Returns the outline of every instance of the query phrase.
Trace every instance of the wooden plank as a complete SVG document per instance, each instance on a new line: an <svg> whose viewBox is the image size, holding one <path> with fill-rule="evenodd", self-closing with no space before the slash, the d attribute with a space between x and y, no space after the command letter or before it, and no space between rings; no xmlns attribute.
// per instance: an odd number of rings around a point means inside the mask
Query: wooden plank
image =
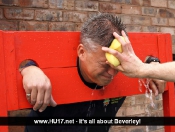
<svg viewBox="0 0 175 132"><path fill-rule="evenodd" d="M4 57L4 51L3 38L3 34L1 30L0 32L0 63L1 61L0 68L0 91L1 95L0 96L0 117L6 117L7 115L7 96L6 89L7 91L6 83L5 68L4 59L5 55ZM1 126L0 129L1 132L8 132L8 126Z"/></svg>
<svg viewBox="0 0 175 132"><path fill-rule="evenodd" d="M8 106L8 110L13 109L18 109L19 107L18 102L19 97L20 99L20 92L18 95L17 86L16 72L20 73L17 71L18 67L16 67L15 53L14 40L14 32L7 31L9 32L3 32L4 46L5 66L6 78L7 84L6 82L7 92L7 96L8 102L7 100Z"/></svg>
<svg viewBox="0 0 175 132"><path fill-rule="evenodd" d="M175 106L174 102L175 100L175 96L174 83L172 82L167 82L167 87L165 88L167 88L165 92L163 94L163 106L164 116L167 117L174 117L175 115ZM160 34L162 35L158 35L158 39L159 53L160 58L162 62L172 61L172 50L171 46L172 48L171 38L170 34ZM165 126L165 131L168 132L173 132L175 130L175 126Z"/></svg>

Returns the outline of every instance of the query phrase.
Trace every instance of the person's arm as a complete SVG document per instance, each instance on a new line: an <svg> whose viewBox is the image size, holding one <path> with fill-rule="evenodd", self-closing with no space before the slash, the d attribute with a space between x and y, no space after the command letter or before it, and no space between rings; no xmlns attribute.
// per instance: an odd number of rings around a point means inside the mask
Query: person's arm
<svg viewBox="0 0 175 132"><path fill-rule="evenodd" d="M107 48L108 47L102 47L102 50L109 53L114 55L117 59L118 58L121 64L119 66L115 67L108 62L107 63L113 68L120 71L127 76L131 77L146 78L153 78L160 79L168 81L174 81L175 83L175 62L171 62L159 64L160 65L145 64L136 56L129 40L123 30L122 32L122 36L123 36L125 40L122 39L118 34L114 32L114 37L120 42L122 46L123 52L121 53L115 50Z"/></svg>
<svg viewBox="0 0 175 132"><path fill-rule="evenodd" d="M49 104L52 106L56 106L57 105L53 98L51 94L51 90L52 90L51 84L49 79L39 67L37 67L37 65L34 61L30 60L26 60L28 61L25 61L21 64L19 69L23 78L23 86L24 88L26 93L26 97L30 104L31 103L33 105L33 109L35 110L39 110L40 112L44 111Z"/></svg>
<svg viewBox="0 0 175 132"><path fill-rule="evenodd" d="M146 64L143 65L138 72L136 77L145 78L155 78L164 80L169 81L175 82L175 62L168 62L166 63L162 63L158 65Z"/></svg>

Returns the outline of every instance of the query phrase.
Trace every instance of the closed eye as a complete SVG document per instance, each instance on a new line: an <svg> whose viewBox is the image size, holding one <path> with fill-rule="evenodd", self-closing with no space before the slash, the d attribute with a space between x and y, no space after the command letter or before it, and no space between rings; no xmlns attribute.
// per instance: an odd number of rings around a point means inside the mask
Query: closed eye
<svg viewBox="0 0 175 132"><path fill-rule="evenodd" d="M108 63L107 65L106 62L98 62L100 66L104 68L104 69L108 69L109 67Z"/></svg>

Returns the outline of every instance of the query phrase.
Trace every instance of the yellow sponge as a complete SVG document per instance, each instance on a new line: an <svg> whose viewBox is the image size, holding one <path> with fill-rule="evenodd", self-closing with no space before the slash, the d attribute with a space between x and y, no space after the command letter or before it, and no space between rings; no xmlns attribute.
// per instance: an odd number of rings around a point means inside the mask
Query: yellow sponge
<svg viewBox="0 0 175 132"><path fill-rule="evenodd" d="M116 67L117 66L120 64L119 60L114 56L112 54L106 53L105 55L109 63L110 63ZM122 52L122 48L121 45L117 39L114 39L111 44L109 48L116 50L120 52ZM123 40L124 40L124 39L122 36Z"/></svg>

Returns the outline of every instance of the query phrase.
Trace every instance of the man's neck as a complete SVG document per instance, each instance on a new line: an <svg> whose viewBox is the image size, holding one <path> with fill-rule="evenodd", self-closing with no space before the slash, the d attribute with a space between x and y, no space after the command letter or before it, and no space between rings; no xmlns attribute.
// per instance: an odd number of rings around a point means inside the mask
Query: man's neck
<svg viewBox="0 0 175 132"><path fill-rule="evenodd" d="M78 57L77 60L77 67L79 75L84 84L90 88L95 89L100 89L104 86L99 86L95 83L92 82L86 75L83 71L81 67L81 65Z"/></svg>

